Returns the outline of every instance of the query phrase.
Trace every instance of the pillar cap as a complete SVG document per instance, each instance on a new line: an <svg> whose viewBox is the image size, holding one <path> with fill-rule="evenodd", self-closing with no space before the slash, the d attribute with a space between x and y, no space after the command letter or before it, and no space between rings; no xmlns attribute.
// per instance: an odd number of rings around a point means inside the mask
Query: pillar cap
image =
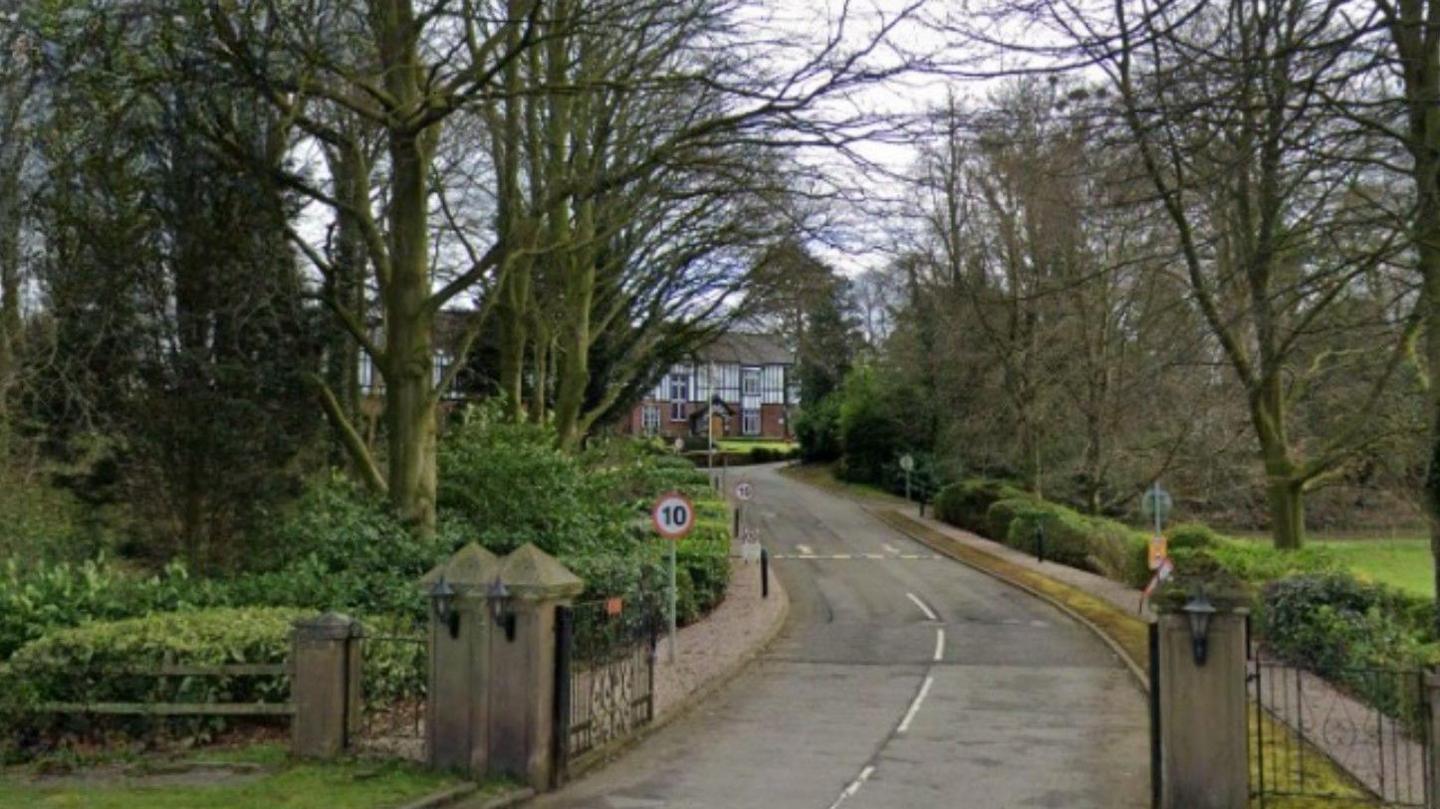
<svg viewBox="0 0 1440 809"><path fill-rule="evenodd" d="M535 600L573 597L584 590L584 582L560 562L531 543L526 543L509 554L500 561L500 577L512 594L517 598Z"/></svg>
<svg viewBox="0 0 1440 809"><path fill-rule="evenodd" d="M298 636L308 640L341 640L363 636L363 628L359 621L338 612L327 612L320 615L298 620L294 623Z"/></svg>
<svg viewBox="0 0 1440 809"><path fill-rule="evenodd" d="M478 593L482 594L500 572L501 561L492 553L474 541L464 546L447 560L428 571L419 581L421 588L427 591L443 576L459 595Z"/></svg>

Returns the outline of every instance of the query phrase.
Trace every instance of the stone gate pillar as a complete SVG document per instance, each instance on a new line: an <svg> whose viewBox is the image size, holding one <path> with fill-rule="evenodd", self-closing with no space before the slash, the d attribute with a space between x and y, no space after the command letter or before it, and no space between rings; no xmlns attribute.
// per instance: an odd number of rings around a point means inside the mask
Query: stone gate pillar
<svg viewBox="0 0 1440 809"><path fill-rule="evenodd" d="M553 718L556 684L556 607L567 604L583 590L583 582L560 563L529 542L500 560L500 577L505 589L503 597L493 598L490 604L492 629L490 644L490 774L511 776L541 791L551 786L553 769Z"/></svg>
<svg viewBox="0 0 1440 809"><path fill-rule="evenodd" d="M337 613L327 613L295 623L292 635L292 663L291 690L295 711L291 725L291 746L293 754L300 757L332 758L347 749L358 726L361 664L360 657L361 626L358 621Z"/></svg>
<svg viewBox="0 0 1440 809"><path fill-rule="evenodd" d="M426 736L429 764L434 768L462 772L479 779L487 773L489 741L490 640L493 631L485 597L489 587L499 574L499 561L491 552L472 542L422 577L421 587L429 598L429 626Z"/></svg>
<svg viewBox="0 0 1440 809"><path fill-rule="evenodd" d="M1217 603L1214 614L1209 615L1204 664L1197 662L1191 617L1179 603L1162 605L1159 617L1159 682L1163 809L1246 809L1249 801L1245 610Z"/></svg>

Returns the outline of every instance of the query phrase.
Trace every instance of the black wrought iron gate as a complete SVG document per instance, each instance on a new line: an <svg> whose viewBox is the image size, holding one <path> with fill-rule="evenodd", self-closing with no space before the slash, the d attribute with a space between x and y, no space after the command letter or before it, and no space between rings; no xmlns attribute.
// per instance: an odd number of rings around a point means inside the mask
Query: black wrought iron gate
<svg viewBox="0 0 1440 809"><path fill-rule="evenodd" d="M557 783L565 779L572 768L590 754L650 723L654 717L654 668L659 626L657 599L639 597L585 602L557 609L557 665L555 711L555 776Z"/></svg>
<svg viewBox="0 0 1440 809"><path fill-rule="evenodd" d="M1344 806L1367 804L1425 807L1433 785L1429 765L1429 710L1423 672L1413 669L1344 669L1330 672L1324 677L1277 660L1256 659L1249 662L1248 683L1252 711L1249 745L1251 796L1263 808L1269 798L1278 806L1285 797L1320 799Z"/></svg>

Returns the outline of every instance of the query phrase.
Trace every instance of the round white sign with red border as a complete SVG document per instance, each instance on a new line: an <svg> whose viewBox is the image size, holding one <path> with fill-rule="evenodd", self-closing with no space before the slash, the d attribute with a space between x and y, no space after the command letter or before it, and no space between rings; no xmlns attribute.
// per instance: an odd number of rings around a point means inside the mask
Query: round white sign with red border
<svg viewBox="0 0 1440 809"><path fill-rule="evenodd" d="M734 491L735 497L742 502L747 502L751 500L753 496L753 487L751 483L747 481L741 481L735 486Z"/></svg>
<svg viewBox="0 0 1440 809"><path fill-rule="evenodd" d="M695 510L692 502L682 494L674 491L660 496L652 508L652 521L657 531L662 537L673 540L681 539L691 531L695 524Z"/></svg>

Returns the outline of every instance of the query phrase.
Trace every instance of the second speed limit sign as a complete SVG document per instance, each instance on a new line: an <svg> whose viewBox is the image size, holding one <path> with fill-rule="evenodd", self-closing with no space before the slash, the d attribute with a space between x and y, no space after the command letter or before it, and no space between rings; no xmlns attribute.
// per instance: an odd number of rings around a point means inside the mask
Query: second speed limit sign
<svg viewBox="0 0 1440 809"><path fill-rule="evenodd" d="M672 492L663 495L657 499L652 509L652 520L658 533L668 539L677 540L685 536L693 529L695 522L695 509L690 500L680 493Z"/></svg>
<svg viewBox="0 0 1440 809"><path fill-rule="evenodd" d="M753 496L753 485L747 481L742 481L735 486L734 491L735 497L742 502L747 502L751 500Z"/></svg>

